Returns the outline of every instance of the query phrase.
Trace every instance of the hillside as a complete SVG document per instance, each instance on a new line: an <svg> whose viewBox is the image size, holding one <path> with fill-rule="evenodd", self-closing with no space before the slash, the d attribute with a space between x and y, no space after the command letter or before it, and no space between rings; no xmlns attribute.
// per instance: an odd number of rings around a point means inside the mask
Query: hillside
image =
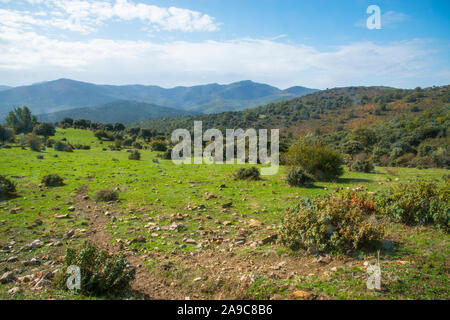
<svg viewBox="0 0 450 320"><path fill-rule="evenodd" d="M419 92L412 90L397 89L385 87L352 87L329 89L291 100L268 104L264 106L237 112L227 112L219 114L168 118L162 119L154 119L134 124L132 126L137 126L156 129L163 132L170 132L176 128L192 128L194 119L204 121L204 127L224 129L229 128L279 128L283 131L289 131L296 135L320 129L322 133L333 131L337 128L352 127L374 123L379 120L386 120L402 114L413 114L412 108L415 107L421 110L437 105L449 102L449 86L424 89Z"/></svg>
<svg viewBox="0 0 450 320"><path fill-rule="evenodd" d="M219 111L240 110L271 102L289 99L299 96L299 94L287 92L271 86L250 81L237 82L227 85L212 84L189 87L178 87L167 89L156 86L132 85L119 86L107 85L99 85L66 79L57 80L13 88L5 91L0 91L0 118L4 117L14 106L28 106L34 114L43 114L76 108L83 108L120 100L140 101L184 110L191 110L199 112L214 113ZM304 92L310 92L315 90L304 88Z"/></svg>
<svg viewBox="0 0 450 320"><path fill-rule="evenodd" d="M105 123L114 123L119 122L125 124L129 124L134 122L141 121L148 119L173 116L179 116L195 114L195 112L181 110L145 103L133 101L117 101L100 105L92 107L71 109L42 115L38 115L38 120L44 122L58 122L65 118L80 119L90 120L94 122Z"/></svg>

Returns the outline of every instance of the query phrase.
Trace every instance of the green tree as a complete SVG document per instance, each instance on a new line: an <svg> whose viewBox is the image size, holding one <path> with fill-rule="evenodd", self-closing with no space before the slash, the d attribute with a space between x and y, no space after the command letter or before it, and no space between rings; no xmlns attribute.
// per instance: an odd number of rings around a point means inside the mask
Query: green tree
<svg viewBox="0 0 450 320"><path fill-rule="evenodd" d="M50 136L54 136L56 132L54 125L51 123L40 123L34 128L33 133L37 135L43 136L47 139Z"/></svg>
<svg viewBox="0 0 450 320"><path fill-rule="evenodd" d="M26 134L32 132L33 128L37 122L37 117L32 115L32 114L28 107L24 106L26 107L21 108L21 107L16 108L12 111L10 111L6 119L7 125L13 129L16 134L24 133Z"/></svg>

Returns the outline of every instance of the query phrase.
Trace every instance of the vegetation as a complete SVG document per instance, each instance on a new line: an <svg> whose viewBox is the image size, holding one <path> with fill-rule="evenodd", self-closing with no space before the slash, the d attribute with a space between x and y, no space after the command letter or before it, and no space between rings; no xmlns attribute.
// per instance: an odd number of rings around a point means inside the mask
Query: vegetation
<svg viewBox="0 0 450 320"><path fill-rule="evenodd" d="M44 176L41 181L45 186L50 187L54 187L63 186L64 184L64 179L62 178L57 174L50 174L45 176Z"/></svg>
<svg viewBox="0 0 450 320"><path fill-rule="evenodd" d="M439 228L443 229L444 231L449 232L450 220L450 190L448 182L442 187L435 182L427 180L420 180L409 183L397 185L387 189L377 198L377 206L382 214L396 221L410 225L415 225L419 224L423 225L432 224Z"/></svg>
<svg viewBox="0 0 450 320"><path fill-rule="evenodd" d="M313 252L338 252L343 253L364 248L372 248L375 242L381 240L383 236L383 227L374 216L375 212L375 208L374 203L364 196L356 193L347 193L337 195L325 196L321 198L301 200L298 205L291 209L285 214L280 233L282 243L293 249L303 248Z"/></svg>
<svg viewBox="0 0 450 320"><path fill-rule="evenodd" d="M134 280L135 272L134 268L127 268L127 262L124 255L114 255L110 256L106 251L100 249L91 243L87 242L78 250L71 248L67 248L62 273L58 281L60 287L66 289L66 284L70 276L67 272L68 266L76 266L80 268L81 278L81 284L79 293L88 296L97 296L120 297L130 286L130 282Z"/></svg>
<svg viewBox="0 0 450 320"><path fill-rule="evenodd" d="M312 185L314 181L313 177L307 173L306 173L304 169L300 167L291 167L288 172L286 176L286 181L290 186L297 187L307 187Z"/></svg>
<svg viewBox="0 0 450 320"><path fill-rule="evenodd" d="M251 167L247 168L241 168L239 169L234 173L235 179L242 180L260 180L261 178L259 169L255 167Z"/></svg>
<svg viewBox="0 0 450 320"><path fill-rule="evenodd" d="M128 158L130 160L139 160L141 159L141 155L139 151L137 150L133 150L130 154Z"/></svg>
<svg viewBox="0 0 450 320"><path fill-rule="evenodd" d="M98 202L106 202L115 201L119 200L119 196L118 192L112 190L106 189L102 189L97 192L95 196L95 200Z"/></svg>
<svg viewBox="0 0 450 320"><path fill-rule="evenodd" d="M9 113L6 119L7 126L13 129L16 134L24 133L25 134L32 132L33 128L37 122L37 118L31 114L31 112L27 106L22 108L18 107L11 111Z"/></svg>
<svg viewBox="0 0 450 320"><path fill-rule="evenodd" d="M13 197L17 194L16 188L16 184L5 176L1 175L0 176L0 200L4 200Z"/></svg>
<svg viewBox="0 0 450 320"><path fill-rule="evenodd" d="M42 147L41 139L37 136L33 134L28 134L26 137L26 144L31 150L36 151L41 151L41 145Z"/></svg>
<svg viewBox="0 0 450 320"><path fill-rule="evenodd" d="M310 142L306 140L301 140L289 148L289 150L286 156L286 161L289 165L302 168L307 174L312 176L315 180L322 181L331 181L336 179L344 173L342 167L343 161L339 153L330 149L319 142Z"/></svg>

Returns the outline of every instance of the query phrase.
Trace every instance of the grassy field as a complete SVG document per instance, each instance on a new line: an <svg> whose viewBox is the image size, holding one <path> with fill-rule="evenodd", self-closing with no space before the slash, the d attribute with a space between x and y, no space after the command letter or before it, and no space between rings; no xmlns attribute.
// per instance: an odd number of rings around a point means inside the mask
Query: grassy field
<svg viewBox="0 0 450 320"><path fill-rule="evenodd" d="M198 299L237 298L252 299L295 299L294 292L304 292L304 298L313 299L449 299L449 235L431 227L410 227L385 221L387 233L380 259L383 289L380 293L366 289L367 262L373 262L376 253L359 252L351 256L333 256L325 263L316 261L315 256L302 252L294 252L277 243L261 245L260 241L276 233L284 211L295 204L302 197L313 197L332 192L338 188L351 189L362 186L373 192L383 189L387 186L413 178L441 179L449 171L438 169L376 168L376 173L367 174L347 172L335 183L316 183L314 188L291 188L284 180L284 168L276 175L252 182L233 180L233 172L243 165L174 165L171 161L159 159L156 164L157 153L142 149L141 161L130 161L126 151L102 151L108 143L101 144L90 131L70 129L64 130L58 129L55 140L66 138L70 143L90 145L92 150L76 150L72 153L57 152L50 148L39 153L14 146L10 149L0 149L0 173L6 175L17 183L19 194L17 198L0 202L0 275L9 270L15 270L19 277L50 269L54 271L60 268L66 246L78 246L86 240L99 240L112 251L124 252L135 260L140 273L134 288L125 298L138 299L146 295L151 298ZM51 287L35 288L23 283L0 284L0 299L85 299L89 298ZM120 202L98 204L91 200L97 191L107 188L119 190ZM66 181L63 187L47 188L40 185L43 175L58 173ZM20 251L21 247L37 239L44 241L44 246L30 251ZM24 266L23 262L37 257L41 265ZM183 223L184 229L173 230L172 223ZM14 287L20 287L16 294L7 292ZM132 241L142 235L146 242ZM65 236L69 230L75 231L70 237ZM17 261L7 262L12 257L17 257ZM56 218L69 213L68 218ZM37 155L44 155L42 160L37 159Z"/></svg>

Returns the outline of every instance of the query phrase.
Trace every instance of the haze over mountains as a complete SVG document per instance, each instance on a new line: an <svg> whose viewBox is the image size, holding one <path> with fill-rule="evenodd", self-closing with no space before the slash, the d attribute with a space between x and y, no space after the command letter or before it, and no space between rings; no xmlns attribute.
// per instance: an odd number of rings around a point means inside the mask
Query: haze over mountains
<svg viewBox="0 0 450 320"><path fill-rule="evenodd" d="M94 122L105 123L114 123L119 122L126 125L134 122L163 117L198 115L199 113L160 106L141 102L122 100L91 107L70 109L47 114L39 115L38 116L39 121L46 122L57 122L65 118L80 119L87 119Z"/></svg>
<svg viewBox="0 0 450 320"><path fill-rule="evenodd" d="M35 115L42 115L41 119L53 119L60 120L58 116L63 115L76 117L77 113L85 114L89 120L98 119L97 115L100 110L106 110L104 105L115 107L110 111L118 111L118 106L128 107L137 102L152 104L157 112L150 112L157 117L163 117L187 114L183 113L175 114L173 109L199 113L215 113L229 111L241 110L283 100L288 100L314 92L318 90L301 87L295 87L284 90L265 84L256 83L251 81L242 81L227 85L211 84L188 87L178 87L167 89L156 86L132 85L117 86L111 85L99 85L67 79L58 80L11 88L0 89L0 119L4 118L13 107L22 106L28 106ZM79 110L81 109L96 106L92 111L92 119L89 110ZM68 113L54 113L65 110L78 109ZM142 110L142 106L134 105L133 110ZM140 117L132 121L142 121ZM120 121L119 115L116 121ZM111 105L112 101L117 103ZM53 113L53 115L43 115Z"/></svg>

